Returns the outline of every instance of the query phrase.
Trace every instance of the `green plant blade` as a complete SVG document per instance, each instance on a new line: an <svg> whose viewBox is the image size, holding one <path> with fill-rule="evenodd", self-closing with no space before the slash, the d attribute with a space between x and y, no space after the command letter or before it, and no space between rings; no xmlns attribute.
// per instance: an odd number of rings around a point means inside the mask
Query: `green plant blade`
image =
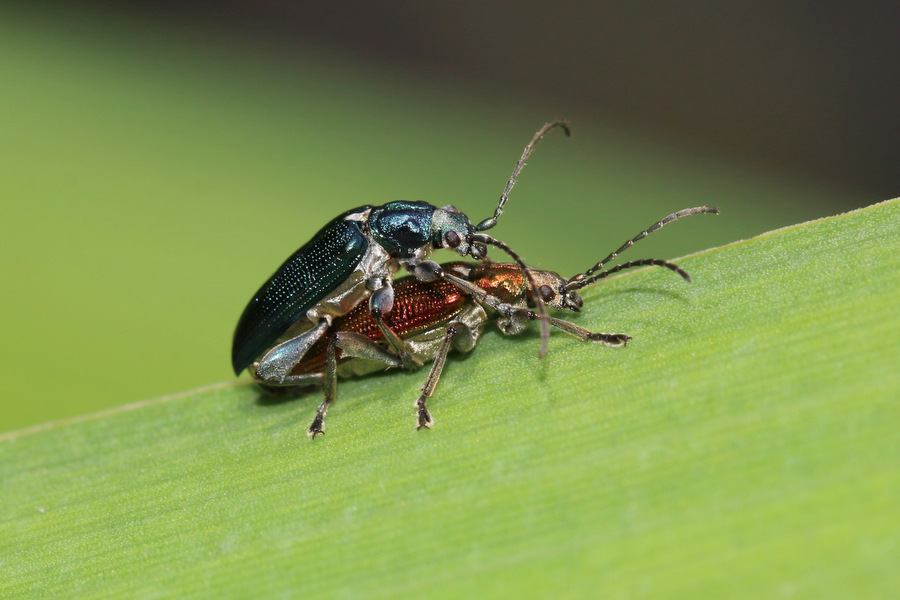
<svg viewBox="0 0 900 600"><path fill-rule="evenodd" d="M785 229L677 261L695 278L690 286L662 269L637 271L589 289L578 323L594 330L629 333L634 339L625 350L589 345L555 332L547 359L538 361L536 332L517 339L489 333L469 357L450 361L430 407L438 425L431 431L415 432L412 404L426 373L394 373L341 383L324 439L306 440L305 429L319 399L315 392L297 401L266 405L246 383L225 384L0 436L0 570L0 597L340 597L769 598L887 598L900 590L897 498L900 494L900 376L896 367L900 327L900 202L892 202Z"/></svg>

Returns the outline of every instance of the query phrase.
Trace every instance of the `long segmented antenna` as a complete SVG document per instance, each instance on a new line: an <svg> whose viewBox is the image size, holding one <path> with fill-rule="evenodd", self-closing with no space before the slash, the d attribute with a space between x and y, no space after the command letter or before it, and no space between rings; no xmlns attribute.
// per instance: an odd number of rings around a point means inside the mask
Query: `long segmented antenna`
<svg viewBox="0 0 900 600"><path fill-rule="evenodd" d="M703 213L719 214L718 208L702 206L682 210L669 215L634 237L608 256L583 273L573 277L565 287L567 291L580 289L596 281L613 273L631 267L624 265L620 266L592 277L593 274L602 269L604 265L617 258L619 254L633 245L640 240L669 223L686 216ZM626 264L632 266L641 266L635 263L649 264L666 267L676 272L690 282L690 277L678 267L670 263L653 259L645 259L645 261L635 261Z"/></svg>
<svg viewBox="0 0 900 600"><path fill-rule="evenodd" d="M495 226L500 215L502 214L504 205L508 201L508 197L516 182L518 176L525 164L525 162L532 152L536 144L547 132L556 127L562 128L565 132L567 136L571 136L571 130L567 121L561 120L554 120L546 124L537 132L529 143L525 148L511 175L501 196L497 207L492 217L485 219L475 227L475 231L485 231Z"/></svg>
<svg viewBox="0 0 900 600"><path fill-rule="evenodd" d="M536 306L541 328L541 345L539 356L542 359L546 354L548 346L549 336L548 316L546 308L536 283L529 269L519 255L503 242L492 237L486 234L475 234L471 236L471 241L479 242L499 248L511 256L522 270L524 274Z"/></svg>
<svg viewBox="0 0 900 600"><path fill-rule="evenodd" d="M691 281L690 275L678 266L663 260L657 259L642 259L640 260L631 261L616 266L608 270L605 270L595 274L588 279L579 280L573 285L566 284L565 288L566 292L581 289L601 279L609 276L626 269L650 265L664 267L673 271L682 276L684 280L690 283Z"/></svg>

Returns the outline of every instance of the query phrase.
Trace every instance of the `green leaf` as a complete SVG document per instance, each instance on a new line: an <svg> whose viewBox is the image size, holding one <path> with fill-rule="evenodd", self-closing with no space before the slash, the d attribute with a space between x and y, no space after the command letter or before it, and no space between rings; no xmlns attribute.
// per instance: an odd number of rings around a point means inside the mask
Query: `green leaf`
<svg viewBox="0 0 900 600"><path fill-rule="evenodd" d="M248 383L229 383L0 436L0 570L1 597L254 597L741 598L888 598L898 592L900 467L899 369L900 201L892 202L773 232L677 261L695 278L690 286L663 269L642 270L604 282L587 291L584 312L572 320L594 330L629 333L634 338L624 350L587 344L555 331L546 360L537 359L537 332L515 339L489 332L470 356L450 361L430 407L437 423L432 431L415 432L412 405L426 372L389 374L342 382L324 437L310 442L304 433L320 397L316 391L294 402L265 403Z"/></svg>

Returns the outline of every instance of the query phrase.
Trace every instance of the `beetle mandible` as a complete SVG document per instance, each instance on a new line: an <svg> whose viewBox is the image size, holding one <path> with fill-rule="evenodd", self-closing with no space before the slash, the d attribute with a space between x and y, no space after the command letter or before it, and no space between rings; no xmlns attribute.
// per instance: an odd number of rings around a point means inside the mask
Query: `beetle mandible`
<svg viewBox="0 0 900 600"><path fill-rule="evenodd" d="M329 222L308 242L287 259L256 293L242 313L235 331L232 350L232 365L236 375L251 366L254 379L264 385L281 386L299 383L290 373L313 344L323 336L334 317L346 314L367 299L371 316L388 338L392 336L383 320L393 307L392 275L402 266L422 281L433 281L443 276L439 265L426 258L436 248L449 248L464 256L483 260L488 244L502 249L524 268L521 258L505 244L483 232L495 226L519 174L536 143L551 129L559 127L569 134L568 123L554 120L546 124L534 135L514 168L492 216L473 226L466 215L451 206L439 208L425 202L398 201L375 207L368 205L349 210ZM408 369L416 366L411 357L401 354L401 360ZM545 307L538 305L541 316L546 316ZM542 328L546 340L547 325L544 321ZM310 429L311 435L323 432Z"/></svg>
<svg viewBox="0 0 900 600"><path fill-rule="evenodd" d="M499 328L504 334L515 335L525 330L528 321L536 319L533 291L522 268L518 264L453 262L440 265L444 277L432 283L425 283L414 277L404 277L394 282L394 311L385 317L387 337L363 305L358 306L347 314L334 319L328 333L316 342L291 372L296 381L323 385L325 399L319 407L309 433L322 431L326 410L336 398L336 378L366 374L389 368L405 367L400 355L407 354L419 365L434 361L416 404L417 428L429 427L434 423L426 404L437 384L450 348L468 353L475 346L489 318L485 308L492 312ZM583 302L577 291L621 270L652 264L670 269L689 282L690 276L675 264L659 259L644 259L626 262L606 270L602 268L636 242L674 220L694 214L708 213L717 214L717 209L704 206L677 211L643 231L585 272L567 279L554 272L528 268L542 302L553 309L579 312ZM582 340L617 347L624 346L631 338L624 334L595 333L571 322L548 315L549 324Z"/></svg>

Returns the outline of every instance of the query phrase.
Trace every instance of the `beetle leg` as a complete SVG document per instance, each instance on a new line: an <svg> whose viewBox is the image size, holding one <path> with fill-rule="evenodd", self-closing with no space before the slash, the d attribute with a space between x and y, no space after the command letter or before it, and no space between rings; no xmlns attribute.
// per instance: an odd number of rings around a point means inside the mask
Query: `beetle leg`
<svg viewBox="0 0 900 600"><path fill-rule="evenodd" d="M336 398L336 385L337 373L335 344L336 346L336 338L332 337L327 344L326 362L323 382L324 400L317 408L315 416L307 432L308 436L313 438L317 435L324 435L324 420L328 407Z"/></svg>
<svg viewBox="0 0 900 600"><path fill-rule="evenodd" d="M398 358L402 367L407 370L416 370L424 364L408 351L406 343L389 328L381 315L373 312L372 316L380 330L388 346Z"/></svg>
<svg viewBox="0 0 900 600"><path fill-rule="evenodd" d="M402 367L407 370L414 370L422 367L422 362L412 356L403 340L384 322L383 315L389 313L393 307L394 295L392 286L389 284L373 292L370 297L369 302L370 314L377 325L389 347L402 363Z"/></svg>
<svg viewBox="0 0 900 600"><path fill-rule="evenodd" d="M408 269L418 280L426 283L434 281L442 277L444 272L442 268L437 262L430 260L424 260L413 265Z"/></svg>
<svg viewBox="0 0 900 600"><path fill-rule="evenodd" d="M501 315L508 316L515 314L521 314L529 311L520 306L513 305L505 302L474 285L474 284L451 273L445 271L440 276L449 281L473 297L480 303L487 306Z"/></svg>
<svg viewBox="0 0 900 600"><path fill-rule="evenodd" d="M430 428L434 423L426 404L427 400L433 393L442 372L451 343L457 350L468 351L474 347L477 337L471 328L461 322L455 322L448 325L444 339L436 355L425 384L421 389L422 393L415 404L417 411L417 429Z"/></svg>
<svg viewBox="0 0 900 600"><path fill-rule="evenodd" d="M583 341L590 341L604 344L613 347L623 347L632 338L625 334L594 333L576 324L560 319L553 317L548 317L548 323L553 326L574 336ZM538 317L532 313L529 313L529 318L534 319Z"/></svg>
<svg viewBox="0 0 900 600"><path fill-rule="evenodd" d="M364 336L354 332L340 332L335 335L335 345L342 350L342 356L349 358L360 358L382 362L390 367L399 368L403 367L402 361L398 357L384 349L381 345Z"/></svg>
<svg viewBox="0 0 900 600"><path fill-rule="evenodd" d="M381 361L392 367L402 367L401 361L368 338L354 332L339 332L330 339L327 347L324 374L318 376L323 386L324 400L317 408L315 416L307 432L308 436L324 435L324 421L328 408L336 400L337 378L337 371L336 348L341 348L343 356Z"/></svg>
<svg viewBox="0 0 900 600"><path fill-rule="evenodd" d="M485 291L469 281L453 273L446 271L439 265L433 261L424 261L415 266L414 275L422 281L429 282L441 278L452 283L467 294L471 296L479 303L490 308L502 316L511 319L518 317L518 321L523 321L527 318L530 311L522 306L510 304ZM522 327L518 327L515 331L517 333Z"/></svg>
<svg viewBox="0 0 900 600"><path fill-rule="evenodd" d="M303 358L308 351L324 334L330 323L327 319L322 319L317 325L297 336L277 345L264 355L254 366L254 379L258 382L268 386L288 386L321 381L321 375L290 376L290 372Z"/></svg>

